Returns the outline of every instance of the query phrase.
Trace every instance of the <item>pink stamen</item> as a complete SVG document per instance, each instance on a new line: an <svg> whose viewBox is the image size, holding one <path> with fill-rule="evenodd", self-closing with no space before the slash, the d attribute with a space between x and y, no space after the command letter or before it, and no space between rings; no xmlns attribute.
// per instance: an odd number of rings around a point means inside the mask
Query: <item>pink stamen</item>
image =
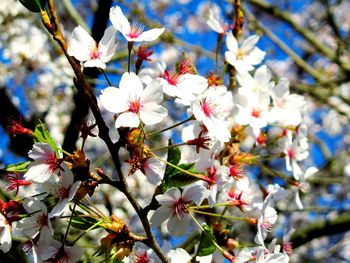
<svg viewBox="0 0 350 263"><path fill-rule="evenodd" d="M174 215L175 215L180 219L186 214L188 213L187 204L189 203L187 202L181 198L180 199L176 201L173 205Z"/></svg>
<svg viewBox="0 0 350 263"><path fill-rule="evenodd" d="M206 98L205 98L201 101L200 105L202 109L202 110L206 117L211 117L215 111L214 109L214 105L209 101L208 102Z"/></svg>
<svg viewBox="0 0 350 263"><path fill-rule="evenodd" d="M129 111L136 114L139 113L139 112L141 108L141 104L139 99L133 101L129 101Z"/></svg>
<svg viewBox="0 0 350 263"><path fill-rule="evenodd" d="M144 30L144 26L141 24L140 24L133 22L131 26L129 34L127 36L131 38L136 38L140 36Z"/></svg>

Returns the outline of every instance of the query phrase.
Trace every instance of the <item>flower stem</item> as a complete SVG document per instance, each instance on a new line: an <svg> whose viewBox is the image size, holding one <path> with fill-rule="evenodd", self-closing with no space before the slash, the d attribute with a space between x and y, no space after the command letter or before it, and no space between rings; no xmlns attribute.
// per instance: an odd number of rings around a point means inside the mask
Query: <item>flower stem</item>
<svg viewBox="0 0 350 263"><path fill-rule="evenodd" d="M184 143L174 144L173 144L161 147L155 148L150 149L150 151L158 151L167 149L176 147L181 146L188 145L188 143L186 142L182 142Z"/></svg>
<svg viewBox="0 0 350 263"><path fill-rule="evenodd" d="M103 69L99 68L100 71L104 76L106 80L107 81L109 86L113 86L110 81L107 75Z"/></svg>
<svg viewBox="0 0 350 263"><path fill-rule="evenodd" d="M133 46L134 42L133 41L129 41L128 44L128 72L130 73L131 57L131 53Z"/></svg>
<svg viewBox="0 0 350 263"><path fill-rule="evenodd" d="M65 235L63 239L61 247L63 248L65 243L68 236L69 231L72 219L75 211L76 205L76 203L74 203L71 215L66 231Z"/></svg>
<svg viewBox="0 0 350 263"><path fill-rule="evenodd" d="M86 234L92 230L100 224L103 222L101 221L99 221L87 229L82 233L73 241L72 241L70 245L72 246L81 238Z"/></svg>
<svg viewBox="0 0 350 263"><path fill-rule="evenodd" d="M193 177L197 178L201 180L205 180L205 175L201 174L198 174L192 173L177 166L169 162L164 160L153 153L152 152L152 157L153 157L164 163L165 163L170 166L180 171Z"/></svg>
<svg viewBox="0 0 350 263"><path fill-rule="evenodd" d="M211 216L215 217L219 217L227 219L237 220L240 221L245 221L246 223L247 219L248 218L242 217L244 218L240 217L236 217L232 216L224 215L213 213L202 211L197 210L192 208L193 209L189 209L195 213Z"/></svg>
<svg viewBox="0 0 350 263"><path fill-rule="evenodd" d="M195 119L194 116L195 115L193 115L188 118L178 123L163 129L158 131L152 132L146 135L146 138L149 138L159 133L161 133L168 130L172 129L181 125L187 122Z"/></svg>

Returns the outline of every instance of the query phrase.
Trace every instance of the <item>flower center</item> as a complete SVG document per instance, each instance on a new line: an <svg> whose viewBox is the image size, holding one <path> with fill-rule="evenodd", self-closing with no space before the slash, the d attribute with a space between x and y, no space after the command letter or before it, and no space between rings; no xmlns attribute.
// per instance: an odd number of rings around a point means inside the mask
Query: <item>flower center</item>
<svg viewBox="0 0 350 263"><path fill-rule="evenodd" d="M251 113L251 117L252 116L255 118L260 118L261 114L261 111L256 109L253 109Z"/></svg>
<svg viewBox="0 0 350 263"><path fill-rule="evenodd" d="M206 117L211 117L215 111L214 108L215 110L213 103L212 103L209 101L207 101L207 98L204 98L200 104L201 107L203 112L204 113Z"/></svg>
<svg viewBox="0 0 350 263"><path fill-rule="evenodd" d="M97 59L99 58L101 53L98 49L98 45L96 42L95 45L92 49L90 53L91 60L92 59Z"/></svg>
<svg viewBox="0 0 350 263"><path fill-rule="evenodd" d="M180 219L184 217L184 215L188 213L187 204L189 202L187 202L181 198L180 199L176 201L173 205L173 207L174 215L175 215Z"/></svg>
<svg viewBox="0 0 350 263"><path fill-rule="evenodd" d="M144 29L144 26L141 24L135 23L137 22L133 22L131 26L129 34L126 35L131 38L135 38L139 37L142 33Z"/></svg>
<svg viewBox="0 0 350 263"><path fill-rule="evenodd" d="M140 99L136 99L138 100L129 101L129 111L136 114L139 113L141 106Z"/></svg>
<svg viewBox="0 0 350 263"><path fill-rule="evenodd" d="M38 216L36 221L37 225L43 227L41 226L45 226L47 225L48 217L47 215L43 214Z"/></svg>
<svg viewBox="0 0 350 263"><path fill-rule="evenodd" d="M64 198L68 198L69 194L69 188L66 188L62 186L62 188L61 186L58 190L58 194L57 192L59 198L64 199Z"/></svg>

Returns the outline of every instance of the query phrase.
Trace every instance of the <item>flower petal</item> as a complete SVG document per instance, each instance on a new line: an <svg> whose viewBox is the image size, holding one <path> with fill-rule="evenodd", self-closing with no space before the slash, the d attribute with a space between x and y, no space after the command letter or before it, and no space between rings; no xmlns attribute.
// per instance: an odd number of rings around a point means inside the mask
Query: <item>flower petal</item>
<svg viewBox="0 0 350 263"><path fill-rule="evenodd" d="M103 36L98 46L98 50L100 53L100 59L104 62L106 63L107 62L111 59L115 52L117 45L115 42L115 38L116 30L113 26L109 26L105 31Z"/></svg>
<svg viewBox="0 0 350 263"><path fill-rule="evenodd" d="M119 6L115 6L110 9L109 17L113 26L120 32L123 34L128 34L130 31L130 24L128 20L124 15L120 7Z"/></svg>
<svg viewBox="0 0 350 263"><path fill-rule="evenodd" d="M141 106L143 106L141 110L140 111L140 119L147 125L153 125L162 121L168 114L168 113L167 109L160 105L154 102L150 102L148 103Z"/></svg>
<svg viewBox="0 0 350 263"><path fill-rule="evenodd" d="M74 56L77 60L82 61L86 61L90 59L91 58L90 54L91 50L95 47L96 44L94 40L83 27L79 26L78 26L73 30L72 34L67 51L70 56Z"/></svg>
<svg viewBox="0 0 350 263"><path fill-rule="evenodd" d="M114 87L107 87L107 88L101 91L100 100L103 107L108 111L114 113L118 113L126 111L129 108L127 99L128 99L126 92L121 90Z"/></svg>
<svg viewBox="0 0 350 263"><path fill-rule="evenodd" d="M158 38L165 30L164 26L163 28L155 28L144 32L138 37L132 40L135 42L148 41L152 41Z"/></svg>
<svg viewBox="0 0 350 263"><path fill-rule="evenodd" d="M115 125L116 128L123 127L138 127L140 123L139 117L137 114L130 112L126 112L121 114L120 114L116 120Z"/></svg>

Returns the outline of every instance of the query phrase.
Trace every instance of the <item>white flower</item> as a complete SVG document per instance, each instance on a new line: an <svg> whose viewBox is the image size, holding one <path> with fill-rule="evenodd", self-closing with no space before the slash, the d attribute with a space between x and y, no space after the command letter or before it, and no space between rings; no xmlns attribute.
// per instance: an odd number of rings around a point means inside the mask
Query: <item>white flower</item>
<svg viewBox="0 0 350 263"><path fill-rule="evenodd" d="M306 108L306 102L304 97L300 95L294 94L290 94L289 87L289 80L282 78L279 82L271 91L271 95L273 102L274 106L271 111L271 115L272 121L276 121L280 124L286 126L291 125L296 126L300 124L302 120L302 116L301 114Z"/></svg>
<svg viewBox="0 0 350 263"><path fill-rule="evenodd" d="M198 185L191 185L193 186L186 187L182 193L180 191L178 188L173 187L167 190L164 194L156 196L157 200L161 206L156 210L150 219L152 226L160 226L164 221L168 220L167 225L168 230L172 235L178 236L184 233L187 228L189 224L190 218L188 214L187 206L193 203L199 205L205 197L204 195L205 191L205 187Z"/></svg>
<svg viewBox="0 0 350 263"><path fill-rule="evenodd" d="M32 198L23 200L23 206L25 209L32 216L24 218L17 223L17 229L23 233L27 238L33 239L39 235L40 235L37 245L40 249L40 251L44 251L48 246L49 242L52 238L53 231L49 217L47 212L47 208L44 203Z"/></svg>
<svg viewBox="0 0 350 263"><path fill-rule="evenodd" d="M0 239L1 249L3 253L7 253L10 249L12 245L11 228L11 227L7 219L0 213L0 232L1 230Z"/></svg>
<svg viewBox="0 0 350 263"><path fill-rule="evenodd" d="M144 26L134 23L131 25L127 18L124 15L120 7L116 6L110 9L110 14L109 14L111 22L115 29L122 33L125 38L126 38L128 42L133 42L152 41L156 39L164 32L165 28L157 28L146 31L144 31Z"/></svg>
<svg viewBox="0 0 350 263"><path fill-rule="evenodd" d="M37 183L42 183L48 180L53 180L57 177L53 176L62 172L69 169L66 164L58 159L52 147L48 144L39 142L34 144L32 150L29 151L29 157L34 160L28 167L27 171L24 175L25 180L33 181Z"/></svg>
<svg viewBox="0 0 350 263"><path fill-rule="evenodd" d="M166 165L162 162L155 158L148 158L140 161L136 160L141 165L140 169L137 170L136 173L139 172L143 174L147 178L148 182L154 185L159 185L164 175Z"/></svg>
<svg viewBox="0 0 350 263"><path fill-rule="evenodd" d="M253 128L253 132L256 137L260 134L260 129L264 127L268 124L269 118L269 110L270 98L268 93L263 91L253 91L249 89L239 88L235 97L236 105L238 109L238 112L235 118L236 123L243 125L249 125Z"/></svg>
<svg viewBox="0 0 350 263"><path fill-rule="evenodd" d="M262 247L257 251L256 258L256 263L287 263L289 262L289 258L288 255L285 254L277 251L274 251L271 253L264 248Z"/></svg>
<svg viewBox="0 0 350 263"><path fill-rule="evenodd" d="M46 251L44 251L42 255L42 259L52 259L54 260L49 262L57 262L74 263L78 262L83 253L83 252L82 248L75 246L74 247L68 246L63 246L63 248L61 243L55 240L52 240L49 247Z"/></svg>
<svg viewBox="0 0 350 263"><path fill-rule="evenodd" d="M170 250L167 255L168 258L170 263L187 263L191 261L192 257L182 248L178 248L174 250Z"/></svg>
<svg viewBox="0 0 350 263"><path fill-rule="evenodd" d="M110 87L103 90L100 96L101 104L109 111L115 113L120 113L116 120L115 126L116 128L123 127L138 127L140 124L140 120L146 125L153 125L162 121L168 114L167 109L160 105L163 97L162 91L158 80L152 81L144 90L140 78L134 73L123 73L120 83L120 88Z"/></svg>
<svg viewBox="0 0 350 263"><path fill-rule="evenodd" d="M162 86L165 94L172 97L176 97L182 100L182 104L188 105L190 102L195 100L199 94L201 94L208 86L208 80L202 76L181 72L171 74L165 69L164 76L164 81L162 81Z"/></svg>
<svg viewBox="0 0 350 263"><path fill-rule="evenodd" d="M273 198L273 194L270 193L266 198L263 204L257 224L257 233L254 240L257 244L264 246L264 240L266 239L267 235L268 232L271 231L272 226L276 221L278 216L276 210L272 207L270 207Z"/></svg>
<svg viewBox="0 0 350 263"><path fill-rule="evenodd" d="M254 72L253 78L249 72L238 72L237 76L237 80L241 86L239 90L246 90L246 92L255 93L262 91L263 92L269 92L275 84L271 81L271 71L264 65L260 67Z"/></svg>
<svg viewBox="0 0 350 263"><path fill-rule="evenodd" d="M263 60L265 56L265 52L264 52L255 46L259 39L259 36L255 35L251 36L244 40L240 48L238 48L238 43L232 32L228 32L226 39L226 44L229 51L225 51L225 57L228 63L235 67L236 71L241 73L255 69L253 66L259 64Z"/></svg>
<svg viewBox="0 0 350 263"><path fill-rule="evenodd" d="M82 181L78 181L74 183L74 177L72 172L68 169L63 173L61 175L55 182L48 182L44 184L44 188L46 191L51 193L51 194L59 199L56 205L54 206L49 215L50 218L61 215L62 214L65 207L68 203L68 202L72 200Z"/></svg>
<svg viewBox="0 0 350 263"><path fill-rule="evenodd" d="M117 45L115 42L115 36L116 30L111 26L106 29L103 36L101 40L98 44L95 41L81 26L77 26L72 33L71 39L69 43L68 52L69 55L74 57L81 62L84 62L84 67L96 67L104 69L106 68L106 63L110 61L115 52Z"/></svg>
<svg viewBox="0 0 350 263"><path fill-rule="evenodd" d="M196 100L192 102L191 106L193 113L195 117L198 121L202 121L206 128L208 129L209 135L220 141L225 142L229 141L231 135L228 127L228 123L225 121L226 113L227 112L224 106L225 96L229 95L225 86L219 86L217 87L212 87L206 90L206 92ZM231 104L232 107L232 101Z"/></svg>
<svg viewBox="0 0 350 263"><path fill-rule="evenodd" d="M207 22L206 22L209 27L214 31L220 34L224 34L227 31L228 27L227 25L224 25L218 21L219 20L215 17L214 10L212 7L210 10L209 8L209 14Z"/></svg>

